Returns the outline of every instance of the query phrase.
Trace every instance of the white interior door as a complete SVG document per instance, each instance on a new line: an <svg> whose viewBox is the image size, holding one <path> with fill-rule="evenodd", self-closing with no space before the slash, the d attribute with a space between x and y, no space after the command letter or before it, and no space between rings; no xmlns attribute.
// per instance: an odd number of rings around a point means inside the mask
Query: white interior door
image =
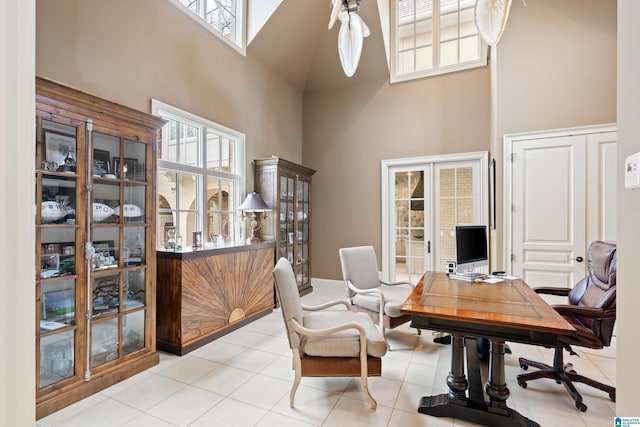
<svg viewBox="0 0 640 427"><path fill-rule="evenodd" d="M506 248L511 252L510 273L521 277L532 286L546 285L571 287L585 274L586 254L589 243L594 240L615 240L615 132L600 132L595 129L587 129L580 132L567 132L521 136L506 140L505 152L508 156L511 172L511 190L507 196L510 203L510 241ZM509 177L505 173L505 182Z"/></svg>

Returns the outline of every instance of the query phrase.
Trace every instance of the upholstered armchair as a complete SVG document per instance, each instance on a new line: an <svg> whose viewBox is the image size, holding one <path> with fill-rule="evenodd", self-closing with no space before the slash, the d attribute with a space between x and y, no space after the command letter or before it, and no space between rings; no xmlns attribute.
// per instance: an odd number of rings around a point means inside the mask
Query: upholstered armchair
<svg viewBox="0 0 640 427"><path fill-rule="evenodd" d="M610 345L616 318L616 245L595 240L589 247L587 258L587 275L571 289L567 288L539 287L534 289L537 293L567 297L567 305L555 305L554 307L576 330L576 334L561 337L561 346L555 349L553 366L519 357L520 367L526 371L530 365L539 371L517 375L517 381L521 387L526 388L528 381L540 378L552 378L558 383L562 383L575 402L576 408L583 412L587 410L581 395L576 389L573 382L583 383L606 392L611 400L615 401L616 388L578 374L570 364L564 365L563 352L566 348L574 354L571 345L600 349Z"/></svg>
<svg viewBox="0 0 640 427"><path fill-rule="evenodd" d="M301 302L294 274L290 264L286 258L280 258L273 271L278 299L286 328L289 344L293 354L293 367L295 376L290 395L290 407L294 406L295 394L302 377L327 377L340 376L353 377L360 376L364 394L371 404L371 408L375 410L377 403L368 390L368 376L381 376L381 359L387 351L386 342L369 317L361 313L356 313L349 310L350 305L347 300L338 300L317 306L305 306ZM326 309L341 304L345 309Z"/></svg>
<svg viewBox="0 0 640 427"><path fill-rule="evenodd" d="M380 325L382 335L386 338L385 328L394 328L411 320L411 316L401 313L401 307L412 291L415 286L410 282L385 282L380 279L376 255L373 246L362 246L339 249L339 254L343 277L352 306L352 311L359 311L369 314L373 321Z"/></svg>

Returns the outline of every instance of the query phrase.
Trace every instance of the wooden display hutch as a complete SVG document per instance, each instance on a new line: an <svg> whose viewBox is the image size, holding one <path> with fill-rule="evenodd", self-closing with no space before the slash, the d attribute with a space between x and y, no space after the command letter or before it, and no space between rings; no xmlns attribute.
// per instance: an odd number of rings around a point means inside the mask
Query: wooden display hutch
<svg viewBox="0 0 640 427"><path fill-rule="evenodd" d="M266 241L276 241L275 249L276 259L283 257L287 258L292 265L294 270L300 295L306 294L312 291L311 280L311 226L312 222L311 215L312 209L311 184L312 176L316 171L301 165L276 157L254 160L255 175L254 189L273 210L267 214L263 221L260 233L262 239Z"/></svg>
<svg viewBox="0 0 640 427"><path fill-rule="evenodd" d="M36 82L36 234L36 311L38 328L36 332L36 415L38 419L159 363L155 340L155 216L156 142L163 120L46 80L38 78Z"/></svg>

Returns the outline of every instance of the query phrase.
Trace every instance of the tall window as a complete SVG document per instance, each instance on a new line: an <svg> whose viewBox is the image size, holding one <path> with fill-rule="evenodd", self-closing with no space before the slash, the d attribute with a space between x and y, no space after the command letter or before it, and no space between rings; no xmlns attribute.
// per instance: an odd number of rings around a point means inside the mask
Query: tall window
<svg viewBox="0 0 640 427"><path fill-rule="evenodd" d="M175 3L183 10L189 12L191 16L196 16L199 21L203 23L216 34L221 36L226 41L230 43L244 53L245 47L244 0L169 0Z"/></svg>
<svg viewBox="0 0 640 427"><path fill-rule="evenodd" d="M226 241L233 241L238 239L235 212L240 200L244 174L244 135L230 129L157 101L153 99L152 106L153 112L169 121L162 131L162 139L158 151L158 177L157 181L158 199L158 246L164 246L164 226L176 226L177 234L183 237L183 245L192 245L193 231L202 231L204 241L215 241L219 235Z"/></svg>
<svg viewBox="0 0 640 427"><path fill-rule="evenodd" d="M479 35L475 24L474 15L475 0L394 0L395 5L394 34L394 54L392 60L392 82L400 81L457 71L487 65L487 47Z"/></svg>

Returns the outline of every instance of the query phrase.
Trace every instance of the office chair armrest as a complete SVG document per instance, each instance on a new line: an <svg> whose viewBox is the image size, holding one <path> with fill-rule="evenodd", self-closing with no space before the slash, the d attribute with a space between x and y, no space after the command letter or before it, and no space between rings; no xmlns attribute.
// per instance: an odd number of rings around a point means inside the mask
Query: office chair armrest
<svg viewBox="0 0 640 427"><path fill-rule="evenodd" d="M310 311L319 311L333 306L340 305L344 305L348 311L351 307L350 301L346 300L335 300L319 305L311 306L302 304L301 306L303 310Z"/></svg>
<svg viewBox="0 0 640 427"><path fill-rule="evenodd" d="M537 287L532 289L539 294L544 294L560 296L568 296L571 290L570 288L554 287Z"/></svg>
<svg viewBox="0 0 640 427"><path fill-rule="evenodd" d="M561 315L566 316L572 316L576 315L579 316L588 317L592 319L609 319L616 318L616 310L604 310L600 308L593 307L589 307L573 305L555 305L551 306Z"/></svg>
<svg viewBox="0 0 640 427"><path fill-rule="evenodd" d="M407 285L409 285L412 289L416 287L415 286L413 283L406 281L388 282L381 280L380 281L381 283L388 286Z"/></svg>

